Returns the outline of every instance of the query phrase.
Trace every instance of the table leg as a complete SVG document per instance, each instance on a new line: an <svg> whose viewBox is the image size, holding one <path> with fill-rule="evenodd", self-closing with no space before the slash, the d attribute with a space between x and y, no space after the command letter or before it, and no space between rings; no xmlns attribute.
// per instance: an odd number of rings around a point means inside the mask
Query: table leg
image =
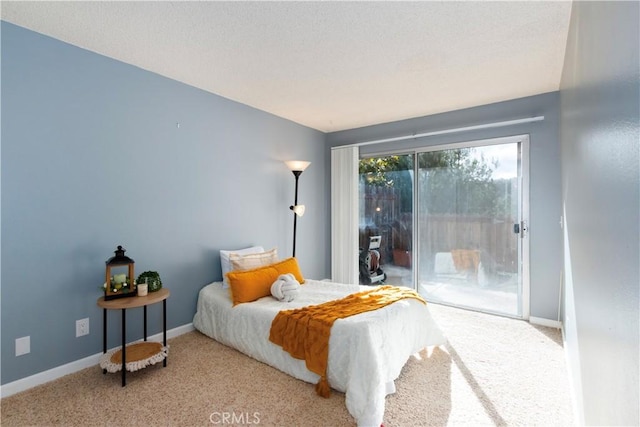
<svg viewBox="0 0 640 427"><path fill-rule="evenodd" d="M166 348L167 343L166 330L167 330L166 325L166 304L167 302L165 298L163 301L163 344ZM165 357L163 361L163 367L167 367L167 358Z"/></svg>
<svg viewBox="0 0 640 427"><path fill-rule="evenodd" d="M107 309L103 309L103 353L104 355L107 351ZM106 369L103 369L103 374L106 374Z"/></svg>
<svg viewBox="0 0 640 427"><path fill-rule="evenodd" d="M144 310L144 341L147 341L147 307L145 304L143 308Z"/></svg>
<svg viewBox="0 0 640 427"><path fill-rule="evenodd" d="M121 348L122 354L122 387L126 386L126 309L122 309L122 350Z"/></svg>

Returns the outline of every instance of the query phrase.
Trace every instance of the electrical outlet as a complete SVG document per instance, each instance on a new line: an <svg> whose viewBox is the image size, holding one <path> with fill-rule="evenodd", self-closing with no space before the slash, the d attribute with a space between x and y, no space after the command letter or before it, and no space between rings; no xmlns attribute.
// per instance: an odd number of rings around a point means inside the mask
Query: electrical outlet
<svg viewBox="0 0 640 427"><path fill-rule="evenodd" d="M19 338L15 340L15 348L16 356L19 356L30 353L30 336L24 336L26 337Z"/></svg>
<svg viewBox="0 0 640 427"><path fill-rule="evenodd" d="M76 337L84 336L89 334L89 318L83 318L85 319L80 319L76 321Z"/></svg>

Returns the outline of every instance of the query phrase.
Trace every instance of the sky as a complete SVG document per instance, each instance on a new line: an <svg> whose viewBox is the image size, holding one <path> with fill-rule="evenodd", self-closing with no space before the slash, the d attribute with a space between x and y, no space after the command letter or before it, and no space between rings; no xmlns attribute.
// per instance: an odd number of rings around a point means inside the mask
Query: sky
<svg viewBox="0 0 640 427"><path fill-rule="evenodd" d="M509 179L517 176L517 143L505 144L493 145L481 147L477 147L472 151L471 155L479 159L482 153L487 161L497 159L499 163L497 168L493 173L493 179Z"/></svg>

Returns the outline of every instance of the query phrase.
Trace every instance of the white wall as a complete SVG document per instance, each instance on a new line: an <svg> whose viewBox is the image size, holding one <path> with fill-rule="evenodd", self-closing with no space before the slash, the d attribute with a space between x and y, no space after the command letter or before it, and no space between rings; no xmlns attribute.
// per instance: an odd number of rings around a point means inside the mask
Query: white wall
<svg viewBox="0 0 640 427"><path fill-rule="evenodd" d="M573 382L578 387L577 396L580 422L589 425L639 425L639 326L640 282L639 265L640 117L639 2L581 2L574 2L560 94L562 193L564 216L565 337Z"/></svg>

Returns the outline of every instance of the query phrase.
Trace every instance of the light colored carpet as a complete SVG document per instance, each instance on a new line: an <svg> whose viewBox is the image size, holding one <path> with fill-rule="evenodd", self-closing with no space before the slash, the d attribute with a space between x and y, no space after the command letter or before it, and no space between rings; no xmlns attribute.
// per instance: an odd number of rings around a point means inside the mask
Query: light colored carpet
<svg viewBox="0 0 640 427"><path fill-rule="evenodd" d="M99 425L120 426L151 426L261 425L268 426L351 426L356 425L346 409L343 394L333 391L329 399L317 397L313 385L302 382L216 342L195 331L171 339L167 368L159 364L128 375L128 385L122 389L119 374L103 374L98 365L1 400L1 426ZM434 317L449 340L448 345L420 352L420 358L411 357L396 384L397 392L387 398L384 426L477 426L481 425L516 426L574 426L564 355L559 330L532 326L525 322L429 304Z"/></svg>

